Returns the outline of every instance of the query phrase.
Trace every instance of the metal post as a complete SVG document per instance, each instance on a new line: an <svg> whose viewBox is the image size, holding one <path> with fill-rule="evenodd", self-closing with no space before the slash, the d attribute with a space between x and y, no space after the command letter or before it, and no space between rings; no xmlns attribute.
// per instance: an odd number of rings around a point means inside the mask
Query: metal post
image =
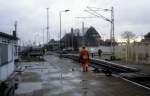
<svg viewBox="0 0 150 96"><path fill-rule="evenodd" d="M128 62L128 44L126 44L126 65Z"/></svg>
<svg viewBox="0 0 150 96"><path fill-rule="evenodd" d="M47 8L47 44L49 40L49 8Z"/></svg>
<svg viewBox="0 0 150 96"><path fill-rule="evenodd" d="M17 38L17 26L18 22L16 20L14 25L15 29L15 35ZM18 60L18 42L17 40L15 47L16 45L16 56ZM13 35L14 35L14 34L13 33Z"/></svg>
<svg viewBox="0 0 150 96"><path fill-rule="evenodd" d="M44 44L44 27L42 31L43 31L43 46Z"/></svg>
<svg viewBox="0 0 150 96"><path fill-rule="evenodd" d="M85 44L85 39L84 34L85 36L84 29L84 20L82 23L82 33L83 31L82 43L83 47Z"/></svg>
<svg viewBox="0 0 150 96"><path fill-rule="evenodd" d="M59 47L61 51L61 13L63 12L67 12L71 10L64 10L59 12L60 22L60 36Z"/></svg>
<svg viewBox="0 0 150 96"><path fill-rule="evenodd" d="M19 22L15 21L14 28L15 26L16 36L17 34L17 23Z"/></svg>
<svg viewBox="0 0 150 96"><path fill-rule="evenodd" d="M111 11L111 28L110 37L111 41L112 53L114 57L115 55L115 43L114 30L114 8L112 6Z"/></svg>
<svg viewBox="0 0 150 96"><path fill-rule="evenodd" d="M61 51L61 12L59 12L60 22L60 37L59 40L60 38L59 44L59 48Z"/></svg>
<svg viewBox="0 0 150 96"><path fill-rule="evenodd" d="M67 34L65 30L65 37L66 35L65 40L65 47L67 50Z"/></svg>
<svg viewBox="0 0 150 96"><path fill-rule="evenodd" d="M74 48L74 43L73 45L74 39L73 41L74 38L73 33L74 35L73 31L73 29L71 33L72 37L72 51Z"/></svg>
<svg viewBox="0 0 150 96"><path fill-rule="evenodd" d="M87 6L88 10L84 10L87 12L99 18L101 18L105 20L106 21L110 22L111 24L110 34L111 46L112 56L114 57L115 55L115 46L114 42L115 44L114 30L114 10L113 6L110 10L108 9L103 9L99 8L93 9L92 7L88 7ZM98 11L106 11L104 12L109 11L111 12L111 19L105 17L97 12ZM116 58L114 58L114 59L115 59Z"/></svg>

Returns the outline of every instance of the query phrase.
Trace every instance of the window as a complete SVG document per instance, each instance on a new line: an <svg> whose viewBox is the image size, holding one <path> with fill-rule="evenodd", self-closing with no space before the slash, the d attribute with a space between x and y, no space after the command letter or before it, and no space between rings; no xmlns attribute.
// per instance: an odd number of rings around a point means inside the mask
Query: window
<svg viewBox="0 0 150 96"><path fill-rule="evenodd" d="M0 43L0 65L6 64L8 61L8 46L9 45L5 44Z"/></svg>
<svg viewBox="0 0 150 96"><path fill-rule="evenodd" d="M11 62L13 60L14 50L13 52L14 48L13 50L13 45L10 45L9 43L8 48L8 62Z"/></svg>

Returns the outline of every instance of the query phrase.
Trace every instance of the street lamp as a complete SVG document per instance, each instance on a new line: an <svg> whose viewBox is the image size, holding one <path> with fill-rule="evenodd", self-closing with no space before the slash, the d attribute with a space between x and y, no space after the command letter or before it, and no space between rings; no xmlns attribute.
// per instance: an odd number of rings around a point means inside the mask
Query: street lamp
<svg viewBox="0 0 150 96"><path fill-rule="evenodd" d="M71 10L61 10L63 11L59 11L60 23L60 37L59 46L60 51L61 49L61 15L63 12L67 12Z"/></svg>

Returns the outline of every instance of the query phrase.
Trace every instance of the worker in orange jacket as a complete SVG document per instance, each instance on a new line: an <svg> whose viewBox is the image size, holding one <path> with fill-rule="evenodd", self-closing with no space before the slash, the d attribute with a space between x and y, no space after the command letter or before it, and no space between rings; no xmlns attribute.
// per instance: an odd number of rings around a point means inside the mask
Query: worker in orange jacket
<svg viewBox="0 0 150 96"><path fill-rule="evenodd" d="M83 72L87 72L88 71L89 59L89 52L85 49L87 48L83 47L82 48L80 51L80 59L82 64L83 70Z"/></svg>

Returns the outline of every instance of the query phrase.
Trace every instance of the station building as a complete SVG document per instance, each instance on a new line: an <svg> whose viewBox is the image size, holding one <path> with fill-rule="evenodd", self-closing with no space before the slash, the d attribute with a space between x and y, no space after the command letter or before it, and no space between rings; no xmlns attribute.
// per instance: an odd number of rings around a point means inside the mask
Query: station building
<svg viewBox="0 0 150 96"><path fill-rule="evenodd" d="M16 76L15 67L15 63L14 63L17 56L17 45L18 37L17 39L16 34L14 30L13 35L8 34L1 32L0 33L0 94L4 94L1 96L9 96L8 94L13 94L15 89L15 83L14 83ZM11 96L13 95L9 95Z"/></svg>

